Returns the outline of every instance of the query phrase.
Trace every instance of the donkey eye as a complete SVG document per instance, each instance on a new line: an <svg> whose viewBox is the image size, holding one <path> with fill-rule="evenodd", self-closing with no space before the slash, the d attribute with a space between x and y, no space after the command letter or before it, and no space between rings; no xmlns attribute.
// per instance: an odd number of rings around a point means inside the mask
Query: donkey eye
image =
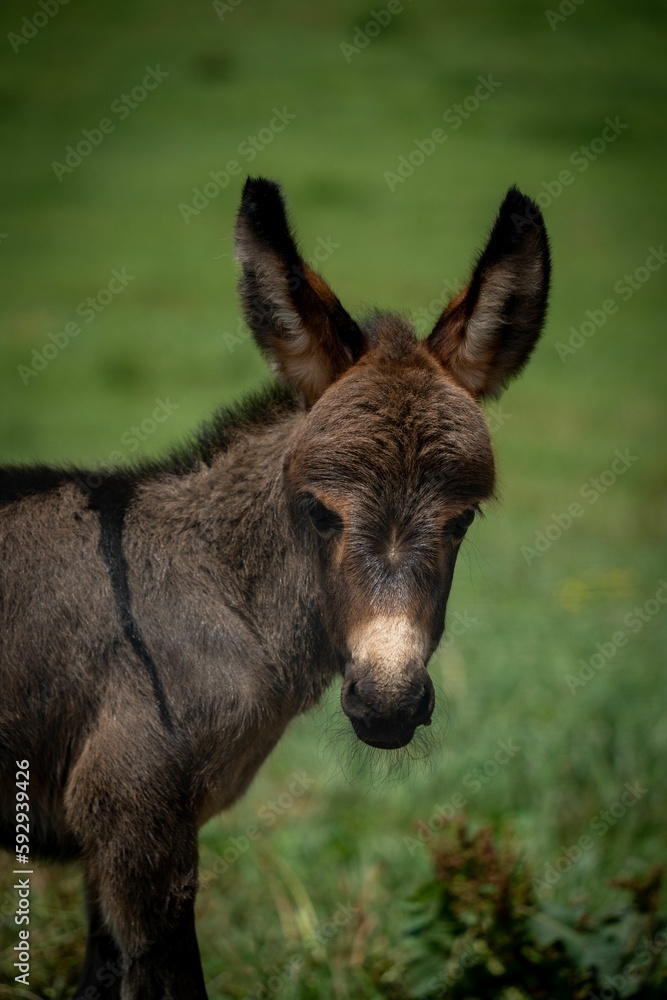
<svg viewBox="0 0 667 1000"><path fill-rule="evenodd" d="M314 497L308 497L307 512L310 519L317 532L323 536L328 537L336 532L341 530L343 523L341 517Z"/></svg>
<svg viewBox="0 0 667 1000"><path fill-rule="evenodd" d="M474 508L469 508L460 515L447 523L445 527L446 533L456 538L462 538L474 520L476 512Z"/></svg>

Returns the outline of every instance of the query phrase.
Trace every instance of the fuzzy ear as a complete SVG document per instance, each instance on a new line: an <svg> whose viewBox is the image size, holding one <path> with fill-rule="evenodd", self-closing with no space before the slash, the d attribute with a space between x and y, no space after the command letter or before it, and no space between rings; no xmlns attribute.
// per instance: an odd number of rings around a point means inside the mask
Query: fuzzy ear
<svg viewBox="0 0 667 1000"><path fill-rule="evenodd" d="M276 183L262 178L250 179L245 184L236 226L236 255L242 266L240 289L245 318L259 347L268 357L274 369L303 394L311 404L362 355L365 349L364 335L323 279L308 266L300 256L291 233L280 188Z"/></svg>
<svg viewBox="0 0 667 1000"><path fill-rule="evenodd" d="M538 206L513 187L508 192L501 206L486 247L479 258L469 284L447 307L437 322L427 342L430 349L463 387L479 399L498 395L511 379L521 371L539 338L545 318L549 286L550 262L548 240L542 216Z"/></svg>

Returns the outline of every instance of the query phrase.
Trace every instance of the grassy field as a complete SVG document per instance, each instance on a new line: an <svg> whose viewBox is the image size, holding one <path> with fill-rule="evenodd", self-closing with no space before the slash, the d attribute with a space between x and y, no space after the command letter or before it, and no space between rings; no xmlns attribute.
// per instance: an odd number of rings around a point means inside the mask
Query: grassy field
<svg viewBox="0 0 667 1000"><path fill-rule="evenodd" d="M371 998L379 996L367 970L397 947L403 900L429 871L429 856L415 829L463 806L473 822L509 830L540 878L586 835L590 843L545 892L555 900L610 901L609 876L634 873L665 857L667 717L667 619L665 411L664 250L667 222L664 47L665 7L657 2L581 4L567 18L528 2L451 4L414 0L362 47L372 8L347 0L331 5L251 0L222 4L148 0L66 4L38 30L22 22L40 7L6 0L0 15L5 52L0 69L0 138L4 154L0 245L3 291L0 307L0 461L126 462L176 443L212 411L268 377L257 351L239 326L231 232L245 174L275 176L286 188L306 256L326 256L322 270L351 312L373 304L410 310L423 330L467 270L506 188L515 181L542 204L553 245L553 295L547 332L529 370L490 413L501 473L502 504L472 529L457 571L448 614L453 630L431 667L439 690L439 749L429 765L398 781L358 772L337 742L337 691L324 709L296 721L240 805L202 830L201 944L210 997ZM39 868L34 878L31 994L47 998L65 997L84 949L77 874ZM12 998L14 927L11 863L1 861L0 976ZM447 135L409 176L396 181L399 164L440 127ZM85 130L98 142L78 164L66 148L86 141ZM161 402L172 412L161 424L150 417ZM567 525L566 511L576 502L581 512ZM126 278L107 293L114 269Z"/></svg>

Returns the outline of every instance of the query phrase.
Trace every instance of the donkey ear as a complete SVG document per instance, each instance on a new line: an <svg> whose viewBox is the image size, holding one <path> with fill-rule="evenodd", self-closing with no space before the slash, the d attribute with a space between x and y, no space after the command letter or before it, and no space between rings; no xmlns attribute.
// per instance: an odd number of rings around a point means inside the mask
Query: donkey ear
<svg viewBox="0 0 667 1000"><path fill-rule="evenodd" d="M362 355L365 348L362 332L321 277L312 270L300 256L290 229L280 188L276 183L262 178L250 179L245 184L236 226L236 255L242 266L240 289L245 318L259 347L268 357L274 369L303 394L311 404Z"/></svg>
<svg viewBox="0 0 667 1000"><path fill-rule="evenodd" d="M437 322L427 342L430 349L463 387L479 398L496 396L525 365L540 335L545 317L549 287L550 263L548 240L542 216L538 206L513 187L508 192L501 206L486 247L479 258L469 284L447 307Z"/></svg>

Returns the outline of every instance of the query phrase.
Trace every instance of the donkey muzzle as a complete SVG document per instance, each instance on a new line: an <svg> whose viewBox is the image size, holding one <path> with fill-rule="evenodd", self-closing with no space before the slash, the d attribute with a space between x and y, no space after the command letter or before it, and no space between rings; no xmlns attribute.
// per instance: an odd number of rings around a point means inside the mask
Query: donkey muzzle
<svg viewBox="0 0 667 1000"><path fill-rule="evenodd" d="M433 684L424 666L420 663L406 668L399 684L387 684L368 667L360 667L353 663L347 668L341 693L342 708L350 720L357 737L370 746L382 749L391 749L403 747L411 741L418 725L430 725L435 699Z"/></svg>

